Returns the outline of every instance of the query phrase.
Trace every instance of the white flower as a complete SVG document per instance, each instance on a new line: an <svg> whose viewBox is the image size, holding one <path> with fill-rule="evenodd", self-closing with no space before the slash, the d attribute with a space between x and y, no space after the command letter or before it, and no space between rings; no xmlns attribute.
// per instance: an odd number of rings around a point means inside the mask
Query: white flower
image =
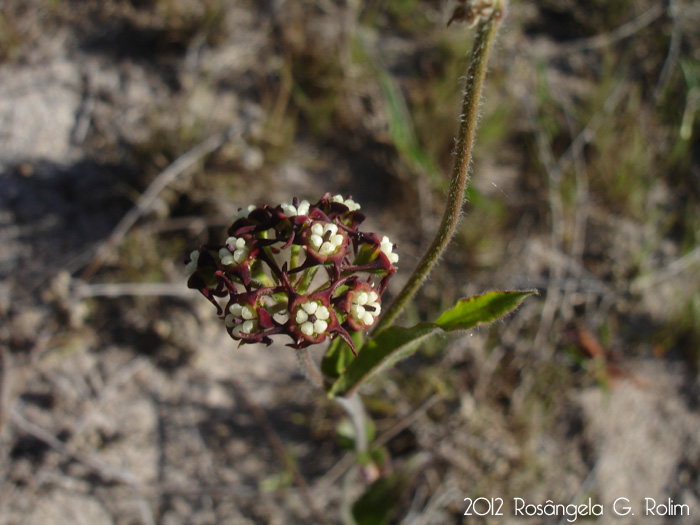
<svg viewBox="0 0 700 525"><path fill-rule="evenodd" d="M246 217L254 210L256 209L256 206L252 205L250 205L246 208L240 208L238 212L231 218L231 222L234 222L241 218Z"/></svg>
<svg viewBox="0 0 700 525"><path fill-rule="evenodd" d="M187 277L191 276L196 271L197 267L198 260L200 255L199 251L192 251L190 255L190 262L187 263L186 268L186 273Z"/></svg>
<svg viewBox="0 0 700 525"><path fill-rule="evenodd" d="M350 212L358 210L362 207L350 198L346 199L343 198L342 195L334 195L331 200L334 202L338 202L347 206Z"/></svg>
<svg viewBox="0 0 700 525"><path fill-rule="evenodd" d="M312 248L322 255L329 255L338 251L339 247L343 245L345 239L343 234L338 232L338 225L331 223L325 223L315 222L311 228L311 234L309 237L309 242ZM324 237L329 234L327 241L324 241Z"/></svg>
<svg viewBox="0 0 700 525"><path fill-rule="evenodd" d="M293 199L282 204L281 205L283 213L289 217L300 215L307 215L309 211L310 207L310 203L306 200L299 202L297 208L293 204Z"/></svg>
<svg viewBox="0 0 700 525"><path fill-rule="evenodd" d="M357 322L362 324L367 327L372 325L381 312L381 307L379 303L379 296L377 292L373 290L368 292L362 291L354 294L351 301L350 314Z"/></svg>
<svg viewBox="0 0 700 525"><path fill-rule="evenodd" d="M317 301L309 301L302 304L297 311L295 319L301 332L305 335L310 336L323 333L328 329L328 322L330 315L328 308ZM315 320L311 321L310 316L314 316Z"/></svg>
<svg viewBox="0 0 700 525"><path fill-rule="evenodd" d="M399 258L398 254L393 253L393 245L387 236L384 236L381 241L380 248L382 252L386 255L391 264L395 264L398 262Z"/></svg>
<svg viewBox="0 0 700 525"><path fill-rule="evenodd" d="M247 259L250 251L244 239L242 238L228 237L225 243L227 245L219 250L219 256L221 260L221 264L225 265L240 264ZM228 246L232 246L233 250L229 249Z"/></svg>
<svg viewBox="0 0 700 525"><path fill-rule="evenodd" d="M257 315L254 308L249 305L242 305L238 303L235 303L230 306L229 310L230 314L225 317L225 325L230 328L234 326L236 319L245 320L240 325L239 333L251 334L257 330Z"/></svg>

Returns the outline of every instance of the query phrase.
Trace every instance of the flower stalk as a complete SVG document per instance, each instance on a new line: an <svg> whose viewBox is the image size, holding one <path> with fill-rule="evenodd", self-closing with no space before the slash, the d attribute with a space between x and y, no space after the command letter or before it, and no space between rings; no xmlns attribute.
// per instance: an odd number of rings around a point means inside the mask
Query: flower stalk
<svg viewBox="0 0 700 525"><path fill-rule="evenodd" d="M453 153L454 161L445 209L437 234L406 284L386 310L375 327L373 333L377 334L390 326L419 288L434 266L456 231L469 178L469 172L483 86L487 70L488 57L507 6L507 0L493 0L488 7L488 13L480 4L478 13L468 12L469 16L455 12L453 19L464 18L468 21L481 16L476 35L466 76L466 86L464 91L458 136Z"/></svg>

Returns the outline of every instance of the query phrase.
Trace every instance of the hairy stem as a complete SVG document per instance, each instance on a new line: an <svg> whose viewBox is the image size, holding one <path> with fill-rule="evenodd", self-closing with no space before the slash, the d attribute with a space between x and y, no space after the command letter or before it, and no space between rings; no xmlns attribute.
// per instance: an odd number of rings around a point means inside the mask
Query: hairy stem
<svg viewBox="0 0 700 525"><path fill-rule="evenodd" d="M367 422L365 409L361 398L356 393L347 397L338 397L334 398L336 402L344 408L350 419L355 432L355 452L359 455L366 453L368 451L367 430Z"/></svg>
<svg viewBox="0 0 700 525"><path fill-rule="evenodd" d="M493 14L487 19L479 23L466 76L466 86L464 91L459 131L453 154L454 161L445 210L436 236L417 266L406 284L385 312L374 330L375 335L390 326L424 281L453 236L458 224L465 192L469 178L469 170L478 117L478 113L484 80L486 75L488 58L498 29L506 8L507 0L495 0Z"/></svg>
<svg viewBox="0 0 700 525"><path fill-rule="evenodd" d="M303 348L298 350L297 351L297 355L300 365L308 380L315 386L321 388L324 386L324 378L310 354L307 348Z"/></svg>

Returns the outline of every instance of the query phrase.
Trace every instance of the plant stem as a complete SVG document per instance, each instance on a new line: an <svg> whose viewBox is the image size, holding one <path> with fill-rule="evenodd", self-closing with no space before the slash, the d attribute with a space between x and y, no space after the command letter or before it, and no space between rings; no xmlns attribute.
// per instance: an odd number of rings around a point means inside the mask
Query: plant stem
<svg viewBox="0 0 700 525"><path fill-rule="evenodd" d="M366 413L362 400L356 392L354 394L347 397L338 396L334 398L337 403L343 407L350 418L352 424L355 432L355 451L357 455L365 454L368 450Z"/></svg>
<svg viewBox="0 0 700 525"><path fill-rule="evenodd" d="M488 58L498 29L507 5L507 0L494 0L494 12L489 18L479 23L466 76L466 85L463 97L459 131L453 154L454 160L446 206L439 229L433 241L420 261L406 284L385 312L374 330L374 335L389 327L424 281L453 236L458 224L469 176L469 170L478 117L478 113L484 80L486 75Z"/></svg>
<svg viewBox="0 0 700 525"><path fill-rule="evenodd" d="M303 348L298 350L297 351L297 356L301 367L309 381L316 387L323 388L324 384L324 378L310 354L307 348Z"/></svg>

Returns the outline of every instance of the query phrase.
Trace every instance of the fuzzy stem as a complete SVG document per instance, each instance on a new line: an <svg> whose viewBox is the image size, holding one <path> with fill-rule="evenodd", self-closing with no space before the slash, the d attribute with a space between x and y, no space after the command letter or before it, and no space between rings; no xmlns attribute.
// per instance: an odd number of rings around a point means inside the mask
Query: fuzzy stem
<svg viewBox="0 0 700 525"><path fill-rule="evenodd" d="M355 451L358 456L364 454L368 451L367 430L367 418L363 402L357 393L346 397L339 396L334 399L344 408L350 419L355 432Z"/></svg>
<svg viewBox="0 0 700 525"><path fill-rule="evenodd" d="M435 238L420 261L406 284L387 309L374 330L375 335L390 326L424 281L453 236L458 224L469 176L469 170L473 145L477 123L479 106L487 67L488 57L507 5L507 0L496 0L493 14L487 19L479 24L466 77L466 84L463 99L459 131L453 154L454 161L444 215Z"/></svg>
<svg viewBox="0 0 700 525"><path fill-rule="evenodd" d="M309 381L316 387L323 388L324 384L324 378L310 354L307 348L303 348L298 350L297 351L297 356L301 367Z"/></svg>

